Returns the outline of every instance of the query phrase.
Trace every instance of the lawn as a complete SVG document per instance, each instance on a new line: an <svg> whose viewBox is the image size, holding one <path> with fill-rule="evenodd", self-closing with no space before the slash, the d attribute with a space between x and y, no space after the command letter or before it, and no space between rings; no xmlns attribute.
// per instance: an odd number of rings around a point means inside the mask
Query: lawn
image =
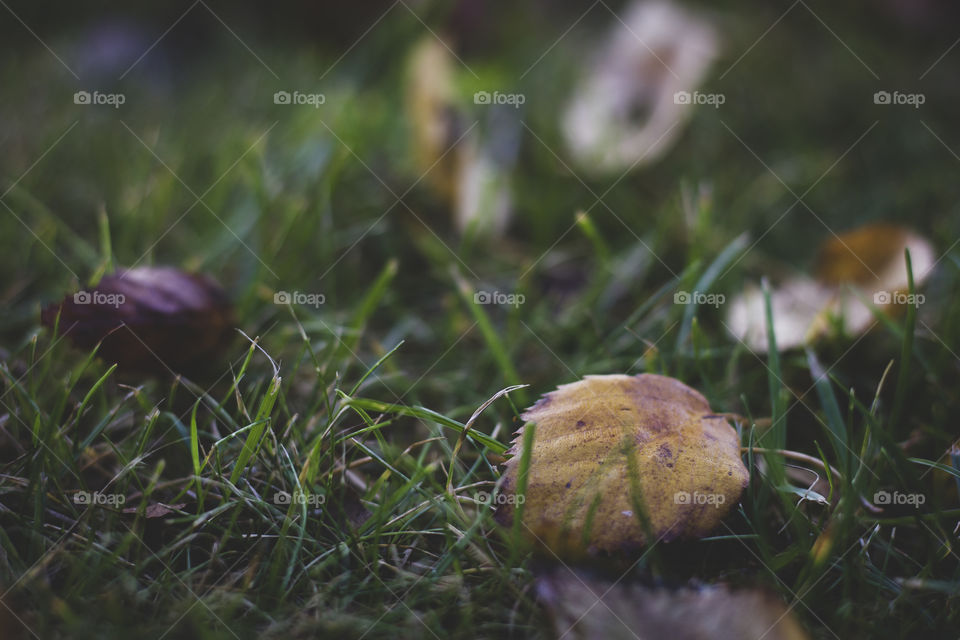
<svg viewBox="0 0 960 640"><path fill-rule="evenodd" d="M721 105L697 104L662 157L625 171L602 171L576 162L565 141L561 116L592 50L627 9L623 3L396 2L349 10L295 6L285 15L202 2L175 7L146 6L117 13L3 3L0 121L0 638L585 638L544 595L546 583L580 578L610 587L674 591L715 585L765 593L813 638L956 638L960 630L960 455L950 463L960 409L960 136L955 9L931 0L905 19L903 2L690 3L718 33L719 53L698 90L725 97ZM738 430L750 484L712 535L567 562L496 520L490 502L523 412L543 394L590 374L669 375L698 390ZM231 343L197 375L124 371L40 322L40 309L91 286L116 269L164 264L216 277L232 301L237 329ZM766 281L768 294L793 274L813 274L823 265L819 245L863 225L880 222L906 226L932 244L936 266L911 289L924 303L890 315L876 309L868 331L848 331L838 324L801 348L755 349L731 333L726 307L746 289ZM502 233L459 232L441 177L468 135L516 142L507 172L513 215ZM449 45L460 138L426 168L417 158L409 104L411 51L441 36ZM482 91L523 97L496 109L472 97ZM883 104L874 94L923 95L922 104ZM710 293L715 304L679 304L677 292ZM872 503L883 492L915 499L881 508ZM78 504L78 491L102 500ZM284 503L278 491L308 499ZM636 637L625 623L616 637Z"/></svg>

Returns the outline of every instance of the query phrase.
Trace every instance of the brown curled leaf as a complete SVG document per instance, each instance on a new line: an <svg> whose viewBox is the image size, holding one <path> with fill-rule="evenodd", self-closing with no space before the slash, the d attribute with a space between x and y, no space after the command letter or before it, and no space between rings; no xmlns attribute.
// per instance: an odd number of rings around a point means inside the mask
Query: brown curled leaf
<svg viewBox="0 0 960 640"><path fill-rule="evenodd" d="M116 272L102 278L97 286L65 296L62 302L49 305L41 311L41 322L52 329L59 313L59 329L76 347L89 350L102 341L98 356L106 362L118 364L120 369L137 372L187 374L205 369L232 339L234 322L232 306L223 288L211 276L189 273L170 267L141 267Z"/></svg>

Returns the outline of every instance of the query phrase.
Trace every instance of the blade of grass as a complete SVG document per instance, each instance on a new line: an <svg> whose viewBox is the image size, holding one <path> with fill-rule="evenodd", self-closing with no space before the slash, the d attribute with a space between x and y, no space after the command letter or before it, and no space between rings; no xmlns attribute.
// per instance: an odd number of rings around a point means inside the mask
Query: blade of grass
<svg viewBox="0 0 960 640"><path fill-rule="evenodd" d="M515 390L525 387L529 385L519 385L505 388L499 391L493 396L483 403L471 416L464 426L455 445L452 453L446 481L446 492L452 495L452 488L453 472L458 454L474 422L483 412L488 407L499 398Z"/></svg>
<svg viewBox="0 0 960 640"><path fill-rule="evenodd" d="M509 565L515 565L523 546L522 528L525 503L525 495L528 484L528 477L536 428L536 423L527 423L524 427L523 446L518 467L517 482L515 489L516 503L516 509L513 514L514 518L511 531L512 547Z"/></svg>
<svg viewBox="0 0 960 640"><path fill-rule="evenodd" d="M377 278L368 290L352 319L350 324L351 336L348 340L347 347L352 354L355 350L367 321L388 289L398 270L398 263L396 259L391 259L385 266Z"/></svg>
<svg viewBox="0 0 960 640"><path fill-rule="evenodd" d="M380 401L362 398L354 398L345 402L347 406L383 413L407 416L435 423L462 433L465 429L465 425L436 412L422 407L391 404ZM509 447L485 434L472 430L467 437L481 444L497 454L503 454Z"/></svg>
<svg viewBox="0 0 960 640"><path fill-rule="evenodd" d="M199 398L194 404L191 412L190 425L190 447L191 457L194 474L194 481L196 485L198 512L202 507L202 483L200 475L201 471L201 466L199 454L199 440L196 416L200 402Z"/></svg>
<svg viewBox="0 0 960 640"><path fill-rule="evenodd" d="M806 351L808 364L821 405L826 417L827 434L830 439L837 457L838 465L844 477L849 477L850 459L846 426L828 376L812 349L808 348Z"/></svg>
<svg viewBox="0 0 960 640"><path fill-rule="evenodd" d="M902 435L906 433L906 429L900 427L906 397L910 381L910 364L912 356L917 307L913 304L908 304L901 349L900 362L894 403L890 423L890 428L893 433ZM908 288L911 299L915 299L916 292L911 259L909 249L905 249L904 253L906 262L908 281Z"/></svg>
<svg viewBox="0 0 960 640"><path fill-rule="evenodd" d="M711 264L707 268L694 285L694 292L703 293L707 292L726 267L736 256L739 252L746 248L748 241L748 234L744 233L737 237L725 247ZM685 307L680 329L676 342L676 350L680 351L687 342L690 335L692 322L698 306L694 298Z"/></svg>
<svg viewBox="0 0 960 640"><path fill-rule="evenodd" d="M86 406L96 391L105 383L107 378L115 371L118 365L115 363L104 373L90 389L80 404L75 414L78 421L82 415ZM99 430L93 430L79 445L79 449L84 449L89 446L99 433Z"/></svg>
<svg viewBox="0 0 960 640"><path fill-rule="evenodd" d="M281 377L275 375L267 392L262 399L254 421L255 427L250 430L230 477L230 483L236 485L246 466L259 448L264 433L270 423L269 417L280 391Z"/></svg>
<svg viewBox="0 0 960 640"><path fill-rule="evenodd" d="M775 449L786 449L786 419L784 401L782 391L782 372L774 325L769 283L764 277L762 284L768 345L768 362L767 367L768 389L771 406L771 425L768 433L772 441L767 447ZM766 456L775 487L785 483L785 472L782 458L775 456Z"/></svg>
<svg viewBox="0 0 960 640"><path fill-rule="evenodd" d="M511 386L521 385L520 378L513 365L506 349L483 306L473 299L475 292L462 276L455 272L453 274L458 293L479 326L484 339L494 359L498 365L505 381ZM527 395L519 391L517 398L524 405L528 404Z"/></svg>

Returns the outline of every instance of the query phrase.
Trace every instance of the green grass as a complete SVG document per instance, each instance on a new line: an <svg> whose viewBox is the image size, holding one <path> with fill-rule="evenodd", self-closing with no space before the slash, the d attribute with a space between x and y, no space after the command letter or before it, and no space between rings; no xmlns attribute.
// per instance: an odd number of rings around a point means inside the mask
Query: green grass
<svg viewBox="0 0 960 640"><path fill-rule="evenodd" d="M919 37L883 19L863 20L873 7L809 4L881 79L877 81L815 17L799 5L721 80L722 75L790 5L757 9L731 3L716 9L727 45L706 87L729 96L721 110L698 109L674 150L659 164L617 180L570 173L555 121L587 34L612 19L600 6L526 76L518 78L578 16L562 14L542 25L529 8L500 17L495 47L463 54L470 69L457 68L465 96L489 86L525 92L524 136L514 180L517 212L509 237L492 244L460 241L442 204L416 179L402 107L403 54L427 30L399 7L351 53L285 42L249 42L279 80L227 32L169 86L153 86L145 68L118 84L128 102L119 110L77 107L70 98L79 84L40 45L0 60L6 90L0 106L0 271L0 589L4 601L40 638L471 637L551 637L549 621L535 599L534 578L551 561L531 554L475 498L493 488L521 411L540 394L587 374L655 372L675 376L704 392L715 410L742 414L742 443L767 450L744 454L754 473L740 505L711 539L657 546L629 571L629 579L677 585L693 580L766 588L781 597L816 638L954 637L960 624L956 470L938 464L957 434L960 329L957 172L960 141L953 53L920 82L918 78L956 36ZM878 219L910 224L947 254L924 289L928 301L917 314L878 323L866 336L842 336L772 357L754 355L725 331L721 310L671 304L674 291L704 289L732 296L747 283L780 276L782 262L812 270L816 244L830 235ZM112 265L169 264L216 274L234 299L241 327L257 346L238 336L218 377L202 380L141 378L123 374L39 325L39 307L94 280ZM789 464L829 473L830 506L803 501L786 486ZM881 490L924 494L923 507L875 514L860 502ZM873 91L896 86L926 92L923 109L883 109L872 104ZM273 105L273 91L319 87L328 100L320 110ZM78 490L125 495L130 512L72 502ZM522 293L526 302L515 308L472 305L474 290ZM280 290L323 293L326 303L317 307L273 305ZM274 504L277 491L322 496L322 504ZM591 569L616 579L633 558ZM827 463L817 465L768 452L784 448ZM529 384L497 399L477 417L473 412L504 388ZM180 506L161 518L146 512L156 502ZM422 12L428 25L442 24L442 9Z"/></svg>

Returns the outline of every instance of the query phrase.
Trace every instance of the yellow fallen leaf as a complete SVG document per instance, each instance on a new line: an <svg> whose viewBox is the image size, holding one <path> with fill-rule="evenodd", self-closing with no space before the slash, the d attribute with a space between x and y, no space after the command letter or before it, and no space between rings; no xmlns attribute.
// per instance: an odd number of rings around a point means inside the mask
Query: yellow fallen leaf
<svg viewBox="0 0 960 640"><path fill-rule="evenodd" d="M713 529L737 501L750 476L741 460L737 434L723 416L714 414L702 394L672 378L652 374L588 376L548 394L522 415L525 420L536 424L523 507L523 531L533 539L560 554L577 555L583 552L630 550L647 544L640 508L649 520L649 532L657 539L701 537ZM508 497L516 491L523 438L521 429L510 452L514 456L505 463L504 492ZM503 524L511 523L520 497L502 501L496 517Z"/></svg>

